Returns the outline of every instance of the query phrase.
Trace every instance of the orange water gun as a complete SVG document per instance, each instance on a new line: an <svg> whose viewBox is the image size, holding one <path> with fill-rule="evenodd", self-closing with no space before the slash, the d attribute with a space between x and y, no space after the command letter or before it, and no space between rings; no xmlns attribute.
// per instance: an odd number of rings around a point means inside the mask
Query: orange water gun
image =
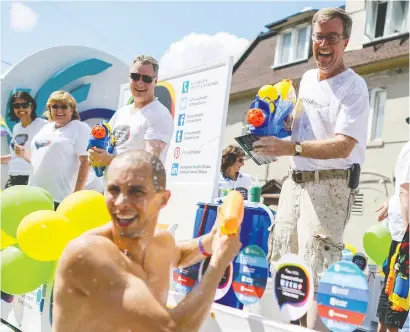
<svg viewBox="0 0 410 332"><path fill-rule="evenodd" d="M219 210L221 232L226 235L237 234L243 220L244 214L244 200L242 194L235 190L231 190L227 195L224 200L224 201Z"/></svg>

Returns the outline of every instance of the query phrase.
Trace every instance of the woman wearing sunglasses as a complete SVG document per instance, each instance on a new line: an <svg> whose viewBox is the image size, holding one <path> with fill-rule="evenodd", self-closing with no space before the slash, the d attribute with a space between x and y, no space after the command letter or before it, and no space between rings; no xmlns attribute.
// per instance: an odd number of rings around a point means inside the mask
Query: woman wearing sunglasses
<svg viewBox="0 0 410 332"><path fill-rule="evenodd" d="M72 193L83 189L87 181L89 170L89 166L87 158L87 147L91 128L85 123L80 121L80 117L77 111L77 107L76 102L72 95L67 92L61 91L55 91L49 98L46 105L47 109L45 116L50 120L37 134L33 139L31 148L32 152L31 162L33 166L33 173L29 178L29 185L41 187L49 191L54 200L56 209L62 200Z"/></svg>
<svg viewBox="0 0 410 332"><path fill-rule="evenodd" d="M245 173L240 172L240 170L244 164L244 159L245 155L244 151L240 148L233 145L229 145L222 153L221 172L219 182L219 189L220 195L218 196L223 196L223 190L236 190L240 192L243 196L246 201L248 198L248 193L252 185L252 177Z"/></svg>
<svg viewBox="0 0 410 332"><path fill-rule="evenodd" d="M19 121L13 128L12 138L9 145L10 147L10 154L1 156L1 164L8 164L8 170L9 178L5 186L7 188L16 185L27 185L29 177L32 171L32 167L30 164L30 147L32 139L47 122L46 119L38 118L36 114L36 102L31 96L31 95L24 91L18 91L13 94L9 101L9 118L13 121Z"/></svg>

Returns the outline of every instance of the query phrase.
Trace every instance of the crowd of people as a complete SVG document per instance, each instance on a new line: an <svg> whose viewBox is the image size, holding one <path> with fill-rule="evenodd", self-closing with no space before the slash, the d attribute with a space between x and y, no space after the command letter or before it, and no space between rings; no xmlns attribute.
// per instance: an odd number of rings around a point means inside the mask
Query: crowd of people
<svg viewBox="0 0 410 332"><path fill-rule="evenodd" d="M198 238L177 243L170 234L155 229L160 210L166 206L171 194L166 187L166 173L163 165L174 129L171 113L155 98L154 91L158 76L158 62L150 56L137 56L130 67L129 82L134 101L116 111L110 122L116 138L114 154L94 147L87 151L90 127L80 121L75 99L67 92L55 91L47 101L46 120L37 117L35 100L26 92L17 92L9 99L10 118L20 121L14 126L9 155L1 156L1 162L9 165L8 186L24 184L43 187L49 191L57 207L65 197L76 191L84 189L89 181L90 163L108 167L104 181L107 206L113 222L81 235L67 246L59 262L55 278L53 330L57 332L74 331L197 331L212 305L216 289L226 267L234 258L241 247L239 235L222 235L217 222L211 232ZM312 48L317 68L308 70L301 79L298 98L292 117L292 135L290 140L282 140L275 137L262 137L254 145L255 152L267 156L290 156L289 174L282 188L275 223L270 235L268 258L272 267L287 252L302 256L312 271L315 288L328 267L340 260L343 247L343 233L348 222L365 155L369 112L369 97L366 82L344 63L343 56L352 32L352 19L342 8L328 8L317 11L312 20ZM400 155L396 170L395 196L382 209L381 215L395 215L393 253L398 243L408 240L409 142ZM189 266L211 255L211 259L203 279L175 308L167 308L166 303L171 268ZM219 189L238 189L247 199L252 177L240 171L246 154L237 146L230 146L223 150ZM378 313L380 320L379 331L397 331L404 325L408 311L395 312L382 293ZM307 314L295 323L319 331L327 331L318 317L316 299Z"/></svg>

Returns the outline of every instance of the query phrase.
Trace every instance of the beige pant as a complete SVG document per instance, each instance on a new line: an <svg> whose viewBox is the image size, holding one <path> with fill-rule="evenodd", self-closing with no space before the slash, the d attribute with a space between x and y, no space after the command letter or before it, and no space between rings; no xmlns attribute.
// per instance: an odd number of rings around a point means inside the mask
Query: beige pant
<svg viewBox="0 0 410 332"><path fill-rule="evenodd" d="M320 280L326 270L334 263L340 260L343 247L343 232L350 217L350 213L354 199L354 193L348 186L348 180L341 178L319 180L298 184L289 177L285 181L282 187L275 224L269 236L269 249L268 258L273 264L286 254L291 253L300 255L310 267L312 274L316 292Z"/></svg>

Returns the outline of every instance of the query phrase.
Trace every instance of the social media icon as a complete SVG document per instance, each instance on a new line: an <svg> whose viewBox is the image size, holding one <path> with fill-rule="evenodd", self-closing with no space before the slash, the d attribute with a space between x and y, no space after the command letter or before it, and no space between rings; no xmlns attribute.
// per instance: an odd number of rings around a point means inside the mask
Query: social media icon
<svg viewBox="0 0 410 332"><path fill-rule="evenodd" d="M177 176L179 171L179 164L177 163L173 163L171 169L171 176Z"/></svg>
<svg viewBox="0 0 410 332"><path fill-rule="evenodd" d="M185 122L185 114L180 114L178 117L178 126L183 126Z"/></svg>
<svg viewBox="0 0 410 332"><path fill-rule="evenodd" d="M176 149L175 147L174 154L174 158L177 159L179 158L180 154L180 149L178 146Z"/></svg>
<svg viewBox="0 0 410 332"><path fill-rule="evenodd" d="M185 110L187 107L188 102L188 98L186 97L182 97L180 103L180 110Z"/></svg>
<svg viewBox="0 0 410 332"><path fill-rule="evenodd" d="M177 130L176 133L176 143L180 143L182 141L183 137L183 130Z"/></svg>
<svg viewBox="0 0 410 332"><path fill-rule="evenodd" d="M184 81L183 83L182 90L183 95L184 93L188 93L189 89L189 81Z"/></svg>

